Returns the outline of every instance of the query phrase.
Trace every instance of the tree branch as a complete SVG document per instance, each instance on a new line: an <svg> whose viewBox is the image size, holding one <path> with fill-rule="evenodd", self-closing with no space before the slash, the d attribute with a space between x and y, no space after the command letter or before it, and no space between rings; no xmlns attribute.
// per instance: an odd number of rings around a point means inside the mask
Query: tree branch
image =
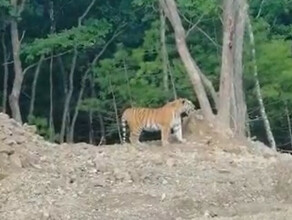
<svg viewBox="0 0 292 220"><path fill-rule="evenodd" d="M18 6L18 13L17 11L18 16L20 16L24 9L24 8L26 1L27 0L22 0L20 4L20 6Z"/></svg>
<svg viewBox="0 0 292 220"><path fill-rule="evenodd" d="M191 26L192 27L188 29L186 33L186 37L188 37L188 36L193 29L197 27L197 26L201 21L204 16L204 14L202 14L199 18L196 23Z"/></svg>
<svg viewBox="0 0 292 220"><path fill-rule="evenodd" d="M265 0L262 0L260 6L259 10L255 18L258 19L260 17L264 3L265 3Z"/></svg>
<svg viewBox="0 0 292 220"><path fill-rule="evenodd" d="M44 58L43 61L49 60L49 59L65 55L66 54L71 52L73 50L71 49L69 50L68 50L64 52L51 56ZM25 75L27 71L36 66L39 62L40 61L36 62L26 67L23 72L23 75ZM12 63L14 62L9 62L9 64Z"/></svg>
<svg viewBox="0 0 292 220"><path fill-rule="evenodd" d="M84 12L78 19L78 26L81 26L82 24L83 19L84 19L89 12L91 8L92 8L96 1L97 0L92 0L90 4L88 6Z"/></svg>

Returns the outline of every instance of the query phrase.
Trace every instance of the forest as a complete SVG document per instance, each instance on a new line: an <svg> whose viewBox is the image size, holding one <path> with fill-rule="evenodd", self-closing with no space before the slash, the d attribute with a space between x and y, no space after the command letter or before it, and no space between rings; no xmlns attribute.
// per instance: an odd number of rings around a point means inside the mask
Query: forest
<svg viewBox="0 0 292 220"><path fill-rule="evenodd" d="M183 97L191 100L202 110L207 120L212 120L216 114L216 120L239 135L255 137L273 148L291 149L292 145L291 114L292 108L292 0L286 0L121 0L0 0L0 64L0 91L1 111L10 115L19 122L37 125L38 133L53 142L78 142L82 141L97 145L119 142L120 125L119 121L122 111L129 106L150 107L157 107L177 97Z"/></svg>

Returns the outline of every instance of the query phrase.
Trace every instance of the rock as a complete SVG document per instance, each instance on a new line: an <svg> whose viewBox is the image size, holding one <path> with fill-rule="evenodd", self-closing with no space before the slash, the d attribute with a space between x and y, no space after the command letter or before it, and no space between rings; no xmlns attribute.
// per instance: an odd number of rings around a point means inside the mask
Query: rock
<svg viewBox="0 0 292 220"><path fill-rule="evenodd" d="M128 182L131 180L131 174L130 176L129 172L120 170L121 169L115 168L114 171L114 175L116 180L118 180Z"/></svg>
<svg viewBox="0 0 292 220"><path fill-rule="evenodd" d="M18 144L17 143L15 140L11 139L7 139L4 141L4 145L5 144L10 146Z"/></svg>
<svg viewBox="0 0 292 220"><path fill-rule="evenodd" d="M175 159L171 158L168 158L166 162L166 163L168 167L172 167L176 166L176 162Z"/></svg>
<svg viewBox="0 0 292 220"><path fill-rule="evenodd" d="M11 162L11 163L17 167L22 168L22 163L20 157L16 154L14 154L9 157L9 158Z"/></svg>
<svg viewBox="0 0 292 220"><path fill-rule="evenodd" d="M163 179L162 184L164 185L168 184L168 181L165 179Z"/></svg>
<svg viewBox="0 0 292 220"><path fill-rule="evenodd" d="M108 169L107 165L106 164L103 160L96 160L94 161L95 167L97 172L101 172L103 173L107 171Z"/></svg>
<svg viewBox="0 0 292 220"><path fill-rule="evenodd" d="M162 165L163 163L163 159L161 155L159 154L155 154L152 156L152 160L155 165Z"/></svg>
<svg viewBox="0 0 292 220"><path fill-rule="evenodd" d="M164 192L161 196L161 201L162 203L165 199L166 198L166 194Z"/></svg>
<svg viewBox="0 0 292 220"><path fill-rule="evenodd" d="M0 146L0 153L4 153L8 155L10 155L14 153L14 150L6 145L2 145L4 146Z"/></svg>
<svg viewBox="0 0 292 220"><path fill-rule="evenodd" d="M136 183L138 183L140 181L140 177L138 173L136 171L132 170L133 171L130 171L131 180Z"/></svg>
<svg viewBox="0 0 292 220"><path fill-rule="evenodd" d="M18 144L22 144L27 142L26 138L23 136L21 136L17 138L16 143Z"/></svg>

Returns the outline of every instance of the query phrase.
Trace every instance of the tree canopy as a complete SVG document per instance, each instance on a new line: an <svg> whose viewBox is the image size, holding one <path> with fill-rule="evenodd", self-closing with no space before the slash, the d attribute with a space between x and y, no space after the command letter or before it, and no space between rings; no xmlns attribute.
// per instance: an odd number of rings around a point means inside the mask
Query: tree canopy
<svg viewBox="0 0 292 220"><path fill-rule="evenodd" d="M7 90L10 94L13 84L14 74L10 27L10 21L16 18L21 43L20 54L24 77L20 97L21 115L24 121L37 125L39 133L49 138L50 130L54 129L54 140L58 140L63 121L64 104L72 87L72 95L69 100L69 109L65 119L67 137L72 129L74 141L89 141L97 144L103 135L108 143L118 142L118 123L116 119L127 106L157 107L177 96L188 98L198 105L198 103L185 69L177 51L173 29L167 19L165 27L165 42L167 54L167 89L165 89L163 70L163 52L161 42L162 20L159 2L152 0L74 0L50 0L46 1L34 0L17 0L18 12L13 5L13 1L3 0L0 3L0 22L2 43L0 53L1 68L0 83L0 95L1 103L8 102L5 92L5 73L8 73ZM292 54L291 50L292 28L292 0L254 0L249 2L249 12L255 35L259 81L269 120L278 146L285 148L290 147L291 140L288 122L292 105ZM187 44L191 54L202 71L218 90L220 82L221 55L223 31L222 26L222 4L215 0L199 0L195 1L177 0L177 5L186 33ZM255 95L252 64L251 46L246 36L244 42L243 80L251 133L261 140L266 141L263 125ZM29 115L34 79L36 92L33 115ZM49 110L53 102L53 118ZM50 116L54 122L50 126ZM75 55L77 63L72 62ZM9 115L12 111L7 107ZM39 62L39 75L37 70Z"/></svg>

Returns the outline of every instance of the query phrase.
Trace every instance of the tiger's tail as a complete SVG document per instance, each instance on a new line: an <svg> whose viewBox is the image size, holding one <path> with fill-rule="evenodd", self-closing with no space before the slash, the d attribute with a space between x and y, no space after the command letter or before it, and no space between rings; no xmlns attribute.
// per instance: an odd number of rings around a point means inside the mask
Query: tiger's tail
<svg viewBox="0 0 292 220"><path fill-rule="evenodd" d="M125 144L126 142L126 118L124 113L121 118L122 133L122 143L120 144Z"/></svg>

